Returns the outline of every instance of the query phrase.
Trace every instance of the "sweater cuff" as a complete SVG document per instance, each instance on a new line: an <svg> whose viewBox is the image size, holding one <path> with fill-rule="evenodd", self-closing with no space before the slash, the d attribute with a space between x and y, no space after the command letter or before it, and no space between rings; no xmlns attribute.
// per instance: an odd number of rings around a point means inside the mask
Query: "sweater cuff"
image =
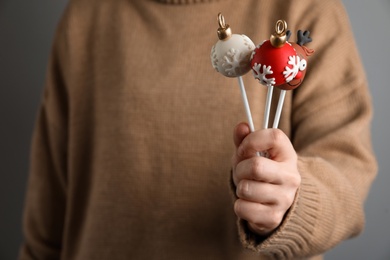
<svg viewBox="0 0 390 260"><path fill-rule="evenodd" d="M240 239L244 247L263 254L271 255L277 259L282 258L292 258L298 255L304 255L310 252L310 241L318 218L319 212L320 199L319 194L316 188L310 181L305 173L305 163L303 159L299 159L298 164L298 168L301 175L301 185L297 192L295 199L293 203L280 226L268 237L263 237L251 232L247 226L246 220L238 219L238 229Z"/></svg>

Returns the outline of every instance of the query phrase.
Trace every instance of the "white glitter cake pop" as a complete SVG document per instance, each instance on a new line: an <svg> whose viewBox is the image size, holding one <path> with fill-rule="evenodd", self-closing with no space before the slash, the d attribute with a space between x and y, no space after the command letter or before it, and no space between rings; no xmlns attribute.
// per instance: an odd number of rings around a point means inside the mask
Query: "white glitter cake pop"
<svg viewBox="0 0 390 260"><path fill-rule="evenodd" d="M232 34L231 30L228 24L225 23L224 17L220 14L218 14L218 24L219 22L218 36L219 40L212 48L210 57L211 57L212 66L220 73L228 77L237 77L241 76L245 74L251 69L250 64L250 58L252 53L255 48L254 44L247 35Z"/></svg>

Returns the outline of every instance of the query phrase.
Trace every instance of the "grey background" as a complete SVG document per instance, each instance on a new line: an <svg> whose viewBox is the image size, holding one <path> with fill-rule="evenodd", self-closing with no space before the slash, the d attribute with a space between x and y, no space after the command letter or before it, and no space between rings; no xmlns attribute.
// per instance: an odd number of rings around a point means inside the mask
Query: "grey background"
<svg viewBox="0 0 390 260"><path fill-rule="evenodd" d="M0 143L0 260L15 259L19 245L22 239L21 228L21 219L28 169L28 162L31 134L38 105L41 97L47 61L56 24L66 4L66 0L43 0L33 1L11 0L0 0ZM379 174L373 186L365 207L367 222L365 232L358 238L344 242L326 255L326 259L386 260L390 259L390 202L390 189L386 187L390 182L390 162L389 158L390 140L387 135L390 131L390 126L388 122L390 89L388 79L390 72L390 53L389 49L390 37L390 0L343 0L349 15L358 46L367 74L374 102L375 112L372 128L374 148L380 165Z"/></svg>

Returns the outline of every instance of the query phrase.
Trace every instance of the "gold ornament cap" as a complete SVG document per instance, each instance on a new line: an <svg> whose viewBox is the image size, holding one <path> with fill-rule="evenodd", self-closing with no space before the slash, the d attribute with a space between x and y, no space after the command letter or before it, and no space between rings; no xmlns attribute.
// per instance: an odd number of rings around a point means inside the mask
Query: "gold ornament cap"
<svg viewBox="0 0 390 260"><path fill-rule="evenodd" d="M287 22L284 20L278 20L276 23L275 28L275 32L271 35L270 40L272 46L278 48L282 47L286 42L287 40L287 34L286 36L287 28Z"/></svg>
<svg viewBox="0 0 390 260"><path fill-rule="evenodd" d="M229 39L231 37L232 33L232 32L229 25L225 23L225 20L222 14L220 12L218 15L218 21L219 27L217 31L217 34L219 39L224 41Z"/></svg>

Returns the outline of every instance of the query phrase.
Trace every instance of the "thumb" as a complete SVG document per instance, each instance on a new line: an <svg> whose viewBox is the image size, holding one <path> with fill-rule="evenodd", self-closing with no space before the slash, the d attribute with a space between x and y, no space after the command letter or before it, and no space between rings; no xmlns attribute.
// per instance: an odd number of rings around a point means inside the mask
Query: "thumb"
<svg viewBox="0 0 390 260"><path fill-rule="evenodd" d="M234 128L233 135L234 143L236 147L237 149L238 147L246 136L250 133L250 128L248 124L243 122L241 123L240 123Z"/></svg>

